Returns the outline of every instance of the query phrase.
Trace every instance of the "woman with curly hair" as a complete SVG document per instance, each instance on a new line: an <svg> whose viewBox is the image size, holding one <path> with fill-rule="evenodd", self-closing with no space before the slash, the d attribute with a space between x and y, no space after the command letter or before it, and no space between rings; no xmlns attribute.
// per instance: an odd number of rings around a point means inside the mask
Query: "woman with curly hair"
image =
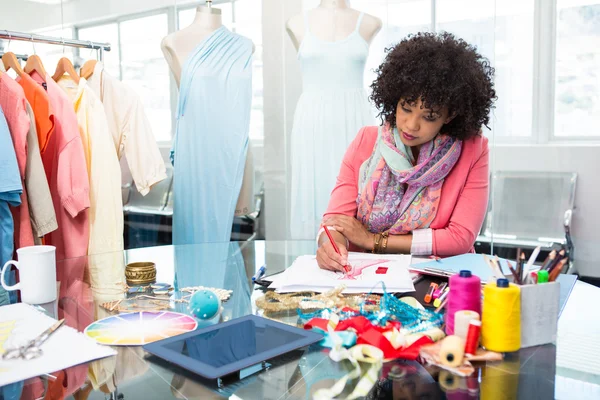
<svg viewBox="0 0 600 400"><path fill-rule="evenodd" d="M404 40L389 50L373 84L371 99L379 109L382 127L363 127L347 150L323 222L329 229L341 253L337 255L322 228L318 235L317 260L321 268L342 272L347 262L347 250L369 251L380 253L410 253L417 255L451 256L473 251L473 244L482 224L487 207L489 179L489 159L488 142L481 132L482 125L488 125L490 111L496 98L493 83L493 68L472 46L448 33L419 33Z"/></svg>

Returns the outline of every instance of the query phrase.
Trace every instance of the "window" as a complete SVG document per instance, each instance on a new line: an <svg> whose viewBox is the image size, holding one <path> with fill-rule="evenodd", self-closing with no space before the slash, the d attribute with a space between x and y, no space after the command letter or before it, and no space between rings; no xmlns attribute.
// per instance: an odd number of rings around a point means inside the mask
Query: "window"
<svg viewBox="0 0 600 400"><path fill-rule="evenodd" d="M480 53L489 59L495 69L495 87L498 98L489 125L497 138L508 137L532 137L533 96L533 42L534 0L504 0L500 2L492 0L438 0L436 12L436 30L450 32L476 46Z"/></svg>
<svg viewBox="0 0 600 400"><path fill-rule="evenodd" d="M78 39L83 40L87 40L106 43L110 43L112 50L103 52L103 63L106 70L110 75L120 79L121 77L121 73L119 55L119 46L118 27L117 23L111 23L109 24L99 25L91 27L78 29ZM81 65L89 59L93 59L97 57L95 50L80 49L78 64Z"/></svg>
<svg viewBox="0 0 600 400"><path fill-rule="evenodd" d="M364 84L370 94L370 86L376 77L375 71L384 60L386 55L386 49L399 42L409 34L421 31L428 31L431 27L431 0L381 0L377 1L367 0L352 1L352 7L368 14L380 17L383 23L382 29L373 40L371 44L365 70ZM411 15L409 22L405 17L406 15Z"/></svg>
<svg viewBox="0 0 600 400"><path fill-rule="evenodd" d="M262 31L262 1L254 1L243 0L234 3L235 11L235 31L240 34L251 39L254 45L252 80L252 101L249 134L250 139L262 141L264 134L263 90L263 54Z"/></svg>
<svg viewBox="0 0 600 400"><path fill-rule="evenodd" d="M159 46L157 45L168 32L167 14L165 12L155 15L88 27L78 28L77 33L79 39L100 42L110 42L112 51L103 53L106 71L113 76L119 78L133 89L140 96L148 118L153 128L153 133L157 142L169 142L172 136L171 128L170 73ZM79 52L81 65L87 59L96 57L95 51L83 49Z"/></svg>
<svg viewBox="0 0 600 400"><path fill-rule="evenodd" d="M562 138L600 136L598 129L600 125L600 2L591 0L558 0L557 5L555 91L555 117L554 136Z"/></svg>
<svg viewBox="0 0 600 400"><path fill-rule="evenodd" d="M122 70L122 81L134 89L141 98L147 115L152 127L155 138L158 142L170 141L172 136L171 130L170 72L159 45L161 41L168 33L168 26L167 15L164 13L147 17L128 20L120 23L121 66Z"/></svg>

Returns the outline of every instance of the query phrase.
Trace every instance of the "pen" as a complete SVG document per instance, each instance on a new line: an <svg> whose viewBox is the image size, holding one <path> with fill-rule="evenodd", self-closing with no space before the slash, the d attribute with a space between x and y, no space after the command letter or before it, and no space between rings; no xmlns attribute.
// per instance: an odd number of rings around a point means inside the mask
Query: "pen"
<svg viewBox="0 0 600 400"><path fill-rule="evenodd" d="M495 266L500 278L505 279L505 277L502 271L499 260L499 256L498 258L497 254L493 260Z"/></svg>
<svg viewBox="0 0 600 400"><path fill-rule="evenodd" d="M520 263L521 257L522 252L520 247L518 247L515 259L515 265L516 265L515 269L519 277L518 280L521 280L522 272L522 267Z"/></svg>
<svg viewBox="0 0 600 400"><path fill-rule="evenodd" d="M328 237L336 253L341 256L341 253L327 226L325 225L323 225L324 230ZM344 265L343 268L346 273L350 271L350 268L346 265Z"/></svg>
<svg viewBox="0 0 600 400"><path fill-rule="evenodd" d="M523 285L523 271L525 268L525 253L521 253L521 256L517 265L518 267L517 272L519 275L519 280Z"/></svg>
<svg viewBox="0 0 600 400"><path fill-rule="evenodd" d="M557 255L553 262L552 262L548 268L549 273L551 273L555 267L559 264L562 259L565 258L566 254L564 249L562 249Z"/></svg>
<svg viewBox="0 0 600 400"><path fill-rule="evenodd" d="M515 270L510 262L507 262L508 267L510 271L513 275L514 281L515 283L522 284L521 280L517 271L515 271Z"/></svg>
<svg viewBox="0 0 600 400"><path fill-rule="evenodd" d="M558 277L561 273L564 266L568 261L568 257L566 257L561 260L557 264L552 271L549 276L549 280L550 282L554 282Z"/></svg>
<svg viewBox="0 0 600 400"><path fill-rule="evenodd" d="M254 282L261 279L264 275L266 271L266 266L261 266L254 276L252 278L252 282Z"/></svg>
<svg viewBox="0 0 600 400"><path fill-rule="evenodd" d="M544 262L541 268L541 270L547 270L554 260L555 258L557 253L556 250L552 250Z"/></svg>

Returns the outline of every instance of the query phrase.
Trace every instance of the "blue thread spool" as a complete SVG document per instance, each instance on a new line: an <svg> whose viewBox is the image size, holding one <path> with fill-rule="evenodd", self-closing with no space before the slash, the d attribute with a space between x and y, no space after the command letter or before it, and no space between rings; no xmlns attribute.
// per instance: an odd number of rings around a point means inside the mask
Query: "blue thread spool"
<svg viewBox="0 0 600 400"><path fill-rule="evenodd" d="M192 295L190 300L189 307L188 307L195 317L204 320L208 320L213 318L221 312L221 302L217 294L209 290L199 290Z"/></svg>

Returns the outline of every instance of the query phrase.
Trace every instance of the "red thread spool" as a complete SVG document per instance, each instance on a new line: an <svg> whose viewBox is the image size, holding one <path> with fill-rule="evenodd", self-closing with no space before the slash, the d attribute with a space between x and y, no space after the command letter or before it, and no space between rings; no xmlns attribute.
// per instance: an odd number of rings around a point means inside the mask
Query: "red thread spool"
<svg viewBox="0 0 600 400"><path fill-rule="evenodd" d="M477 320L470 320L469 327L465 344L465 354L471 355L475 355L478 347L481 329L481 321Z"/></svg>

